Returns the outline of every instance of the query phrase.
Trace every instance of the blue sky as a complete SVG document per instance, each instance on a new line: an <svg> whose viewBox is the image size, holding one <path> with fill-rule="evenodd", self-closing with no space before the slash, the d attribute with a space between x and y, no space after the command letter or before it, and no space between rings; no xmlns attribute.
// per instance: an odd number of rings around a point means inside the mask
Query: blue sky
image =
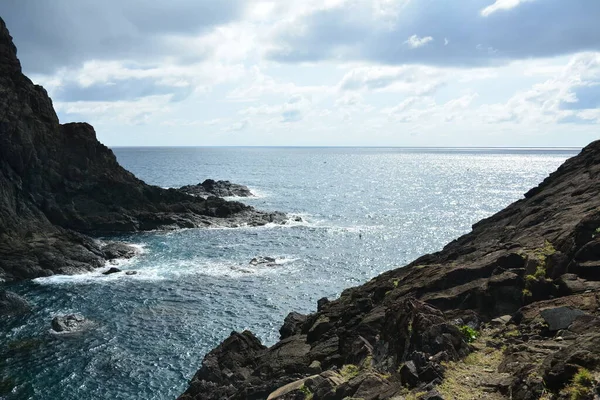
<svg viewBox="0 0 600 400"><path fill-rule="evenodd" d="M25 73L48 90L62 122L87 121L95 126L100 140L110 146L170 145L174 146L237 145L477 146L582 146L600 137L600 0L305 0L301 1L233 0L55 0L49 3L32 0L1 0L0 13L13 35Z"/></svg>

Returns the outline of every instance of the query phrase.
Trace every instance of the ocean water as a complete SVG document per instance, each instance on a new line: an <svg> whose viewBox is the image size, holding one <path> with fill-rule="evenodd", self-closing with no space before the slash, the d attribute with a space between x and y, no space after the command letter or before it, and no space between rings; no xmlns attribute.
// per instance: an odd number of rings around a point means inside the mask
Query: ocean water
<svg viewBox="0 0 600 400"><path fill-rule="evenodd" d="M172 399L183 391L208 351L235 330L250 329L267 344L275 343L282 320L290 311L312 312L321 297L335 298L344 288L360 284L386 270L404 265L420 255L441 249L445 243L469 231L472 224L522 197L523 193L541 181L577 150L338 148L115 148L120 163L148 183L170 188L201 182L206 178L225 179L249 186L258 197L240 200L264 210L278 210L303 217L303 222L280 226L227 229L190 229L171 232L151 232L127 235L116 238L138 245L142 252L137 258L120 264L123 270L135 270L139 274L102 276L100 271L76 276L56 276L13 285L8 288L30 299L36 312L26 316L0 319L0 399ZM55 315L79 312L94 322L92 328L78 335L57 335L50 332L50 322ZM251 266L248 261L257 256L271 256L277 259L275 266Z"/></svg>

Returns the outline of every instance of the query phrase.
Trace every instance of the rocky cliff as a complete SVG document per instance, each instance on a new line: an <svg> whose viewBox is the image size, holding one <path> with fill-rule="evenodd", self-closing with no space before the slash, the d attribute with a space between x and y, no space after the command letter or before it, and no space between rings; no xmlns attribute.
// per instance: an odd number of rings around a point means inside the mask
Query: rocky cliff
<svg viewBox="0 0 600 400"><path fill-rule="evenodd" d="M47 93L41 86L35 85L22 73L16 49L3 20L0 18L0 280L22 279L59 273L75 273L103 265L105 259L110 257L94 240L83 234L206 226L214 224L228 226L243 224L258 225L283 219L283 214L258 212L249 206L212 197L205 199L187 195L177 190L166 190L145 184L119 165L112 151L98 141L94 129L86 123L60 124Z"/></svg>
<svg viewBox="0 0 600 400"><path fill-rule="evenodd" d="M493 216L475 224L471 232L450 243L440 252L423 256L405 267L387 272L359 287L346 289L337 300L321 299L316 313L309 315L289 314L280 330L281 340L270 348L265 348L251 332L233 333L219 346L208 354L181 399L302 399L325 400L360 399L549 399L553 398L590 399L597 395L600 366L600 317L600 145L600 141L591 144L519 200Z"/></svg>

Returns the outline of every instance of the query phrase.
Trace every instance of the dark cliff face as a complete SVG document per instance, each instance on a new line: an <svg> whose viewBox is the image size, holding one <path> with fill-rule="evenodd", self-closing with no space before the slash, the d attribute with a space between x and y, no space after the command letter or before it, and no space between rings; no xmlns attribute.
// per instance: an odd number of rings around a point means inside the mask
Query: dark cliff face
<svg viewBox="0 0 600 400"><path fill-rule="evenodd" d="M229 226L240 224L258 225L284 218L280 213L262 213L240 203L227 201L214 197L202 199L174 190L166 190L145 184L119 165L112 151L98 141L93 127L84 123L60 124L46 91L22 74L17 52L4 22L0 20L0 278L5 280L35 277L59 272L72 273L100 266L103 261L103 253L91 239L76 233L114 232L206 226L214 224Z"/></svg>
<svg viewBox="0 0 600 400"><path fill-rule="evenodd" d="M378 399L401 398L414 388L418 392L429 392L431 398L440 399L434 388L444 381L445 361L459 360L471 351L456 325L469 325L480 330L481 323L503 315L514 324L504 331L498 330L490 341L507 350L487 349L503 360L498 369L490 370L495 379L481 398L502 398L512 390L513 399L538 399L546 389L542 378L551 383L557 397L579 367L600 370L600 349L589 350L599 341L600 281L600 140L588 145L578 156L568 160L537 187L528 192L525 197L496 214L475 224L471 232L450 243L440 252L423 256L405 267L387 272L358 287L345 290L337 301L319 301L318 312L307 316L290 313L281 330L281 341L266 350L250 332L235 333L207 355L181 399L266 399L297 399L334 400L348 398ZM547 310L566 319L586 314L579 326L556 336L540 315ZM589 351L581 360L572 355L579 346ZM566 346L561 335L569 335L571 347ZM482 389L473 385L467 392ZM467 384L455 378L455 385ZM485 374L482 366L475 374Z"/></svg>

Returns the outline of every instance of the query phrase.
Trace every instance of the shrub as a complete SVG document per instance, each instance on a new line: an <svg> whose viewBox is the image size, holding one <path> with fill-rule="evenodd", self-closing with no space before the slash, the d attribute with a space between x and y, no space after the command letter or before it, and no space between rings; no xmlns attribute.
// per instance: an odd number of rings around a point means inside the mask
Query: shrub
<svg viewBox="0 0 600 400"><path fill-rule="evenodd" d="M466 325L459 327L460 332L461 332L464 337L466 342L470 343L476 340L479 335L479 332L472 328Z"/></svg>

